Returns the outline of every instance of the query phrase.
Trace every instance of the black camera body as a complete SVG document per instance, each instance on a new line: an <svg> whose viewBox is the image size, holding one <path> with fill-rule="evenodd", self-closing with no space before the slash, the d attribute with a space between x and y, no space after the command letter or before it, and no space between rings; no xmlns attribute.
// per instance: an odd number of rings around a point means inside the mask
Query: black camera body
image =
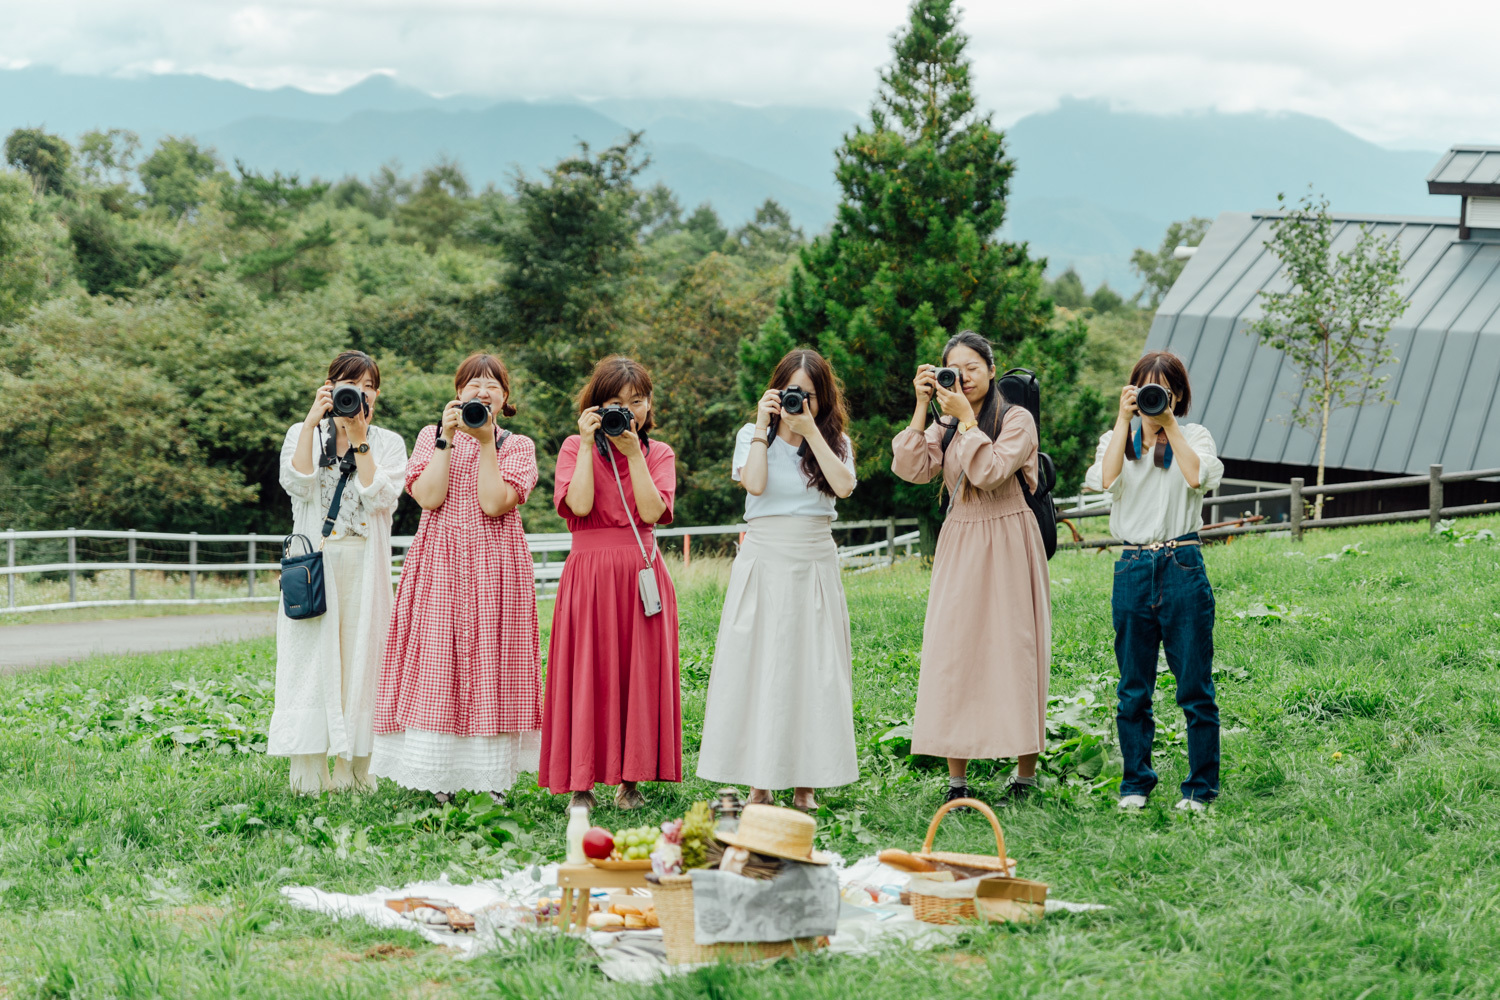
<svg viewBox="0 0 1500 1000"><path fill-rule="evenodd" d="M1136 401L1137 408L1142 415L1154 417L1159 415L1166 411L1171 404L1170 394L1166 388L1156 383L1149 383L1137 388Z"/></svg>
<svg viewBox="0 0 1500 1000"><path fill-rule="evenodd" d="M472 428L478 428L490 422L492 412L491 408L480 400L476 398L463 403L460 409L460 417L465 426Z"/></svg>
<svg viewBox="0 0 1500 1000"><path fill-rule="evenodd" d="M357 386L347 384L336 387L331 394L332 415L339 418L349 418L362 414L368 418L370 412L369 404L362 389Z"/></svg>
<svg viewBox="0 0 1500 1000"><path fill-rule="evenodd" d="M795 414L802 413L806 406L806 401L812 394L793 384L780 392L780 404L782 412Z"/></svg>
<svg viewBox="0 0 1500 1000"><path fill-rule="evenodd" d="M634 425L634 416L630 409L622 405L613 404L600 407L598 412L601 422L600 428L595 433L595 444L601 455L609 458L609 449L607 438L621 436Z"/></svg>
<svg viewBox="0 0 1500 1000"><path fill-rule="evenodd" d="M938 385L945 389L956 391L961 391L962 378L957 368L940 368L935 371L935 377Z"/></svg>

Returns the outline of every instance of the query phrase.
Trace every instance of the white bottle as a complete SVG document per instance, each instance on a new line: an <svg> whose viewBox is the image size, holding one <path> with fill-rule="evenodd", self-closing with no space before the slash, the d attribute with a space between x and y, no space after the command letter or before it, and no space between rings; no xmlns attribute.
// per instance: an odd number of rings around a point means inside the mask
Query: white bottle
<svg viewBox="0 0 1500 1000"><path fill-rule="evenodd" d="M571 807L569 820L566 830L566 838L567 846L566 863L570 865L581 865L589 863L584 851L583 842L586 832L591 828L587 806L579 805Z"/></svg>

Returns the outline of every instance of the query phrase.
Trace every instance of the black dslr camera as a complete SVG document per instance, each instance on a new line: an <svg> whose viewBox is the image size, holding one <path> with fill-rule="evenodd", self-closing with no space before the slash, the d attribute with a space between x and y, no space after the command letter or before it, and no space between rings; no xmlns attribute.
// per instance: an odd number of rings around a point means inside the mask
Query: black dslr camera
<svg viewBox="0 0 1500 1000"><path fill-rule="evenodd" d="M339 418L350 418L363 413L367 418L370 413L368 402L362 389L357 386L347 384L336 387L331 394L332 415Z"/></svg>
<svg viewBox="0 0 1500 1000"><path fill-rule="evenodd" d="M634 416L630 409L622 405L614 404L601 407L598 412L601 422L600 428L596 433L596 445L603 456L608 457L608 446L606 438L621 436L634 425Z"/></svg>
<svg viewBox="0 0 1500 1000"><path fill-rule="evenodd" d="M780 392L780 404L783 413L803 413L807 399L813 394L793 384Z"/></svg>
<svg viewBox="0 0 1500 1000"><path fill-rule="evenodd" d="M476 397L462 404L460 414L462 422L469 428L479 428L489 422L492 414L491 408Z"/></svg>
<svg viewBox="0 0 1500 1000"><path fill-rule="evenodd" d="M1154 417L1166 411L1170 405L1171 401L1170 395L1166 388L1156 383L1149 383L1138 388L1136 398L1137 409L1144 415Z"/></svg>

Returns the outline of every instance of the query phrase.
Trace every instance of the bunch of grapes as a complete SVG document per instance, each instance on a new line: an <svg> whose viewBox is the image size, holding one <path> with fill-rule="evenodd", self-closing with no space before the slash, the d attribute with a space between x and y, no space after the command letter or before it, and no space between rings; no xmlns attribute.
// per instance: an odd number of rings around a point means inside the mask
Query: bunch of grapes
<svg viewBox="0 0 1500 1000"><path fill-rule="evenodd" d="M682 822L681 837L684 870L705 867L707 848L714 835L715 820L708 802L697 802L687 812Z"/></svg>
<svg viewBox="0 0 1500 1000"><path fill-rule="evenodd" d="M659 834L656 828L650 825L620 831L615 835L616 849L622 860L647 860L656 843Z"/></svg>

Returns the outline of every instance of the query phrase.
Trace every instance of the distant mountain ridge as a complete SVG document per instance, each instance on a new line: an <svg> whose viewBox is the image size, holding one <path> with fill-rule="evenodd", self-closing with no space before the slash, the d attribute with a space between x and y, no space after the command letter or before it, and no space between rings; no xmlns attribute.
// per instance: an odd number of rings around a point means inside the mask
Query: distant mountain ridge
<svg viewBox="0 0 1500 1000"><path fill-rule="evenodd" d="M569 99L546 102L497 101L473 96L433 97L386 76L374 76L337 94L321 95L290 88L264 91L198 76L167 75L125 80L71 75L43 68L0 71L0 130L38 124L72 138L88 128L131 127L150 145L164 134L190 134L215 147L226 161L332 179L348 174L364 176L393 159L412 172L445 155L459 162L474 183L505 185L516 170L535 173L586 141L596 148L642 129L654 161L646 178L672 186L686 208L709 200L730 225L745 220L767 196L778 199L810 233L824 230L837 208L834 149L862 117L845 109L746 106L706 100ZM1135 246L1156 246L1169 222L1189 216L1273 207L1278 190L1296 197L1311 181L1340 211L1456 216L1456 199L1428 197L1423 180L1438 153L1387 151L1321 119L1295 114L1150 114L1112 110L1102 102L1065 100L1054 110L1025 117L1007 129L1008 152L1018 162L1004 235L1028 242L1054 273L1073 265L1091 287L1103 279L1129 294L1138 284L1127 263Z"/></svg>

